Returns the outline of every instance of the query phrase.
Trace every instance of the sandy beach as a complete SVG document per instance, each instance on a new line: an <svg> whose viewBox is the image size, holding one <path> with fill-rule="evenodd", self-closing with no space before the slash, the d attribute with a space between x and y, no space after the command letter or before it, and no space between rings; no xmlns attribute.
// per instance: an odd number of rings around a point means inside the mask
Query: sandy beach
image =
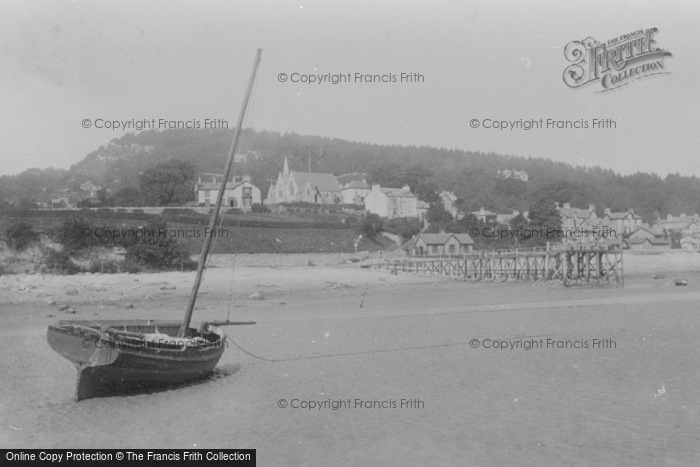
<svg viewBox="0 0 700 467"><path fill-rule="evenodd" d="M700 457L700 344L697 338L700 327L700 255L626 255L624 287L562 289L524 283L470 283L368 270L334 257L255 257L220 258L207 270L195 312L194 321L226 318L257 321L256 325L225 328L232 342L212 377L200 383L147 394L73 401L75 369L46 344L46 326L60 319L138 318L181 319L194 274L174 272L156 274L6 275L0 277L0 345L3 353L0 389L0 445L16 448L88 447L93 448L256 448L259 465L696 465ZM676 277L690 281L684 288L673 285Z"/></svg>

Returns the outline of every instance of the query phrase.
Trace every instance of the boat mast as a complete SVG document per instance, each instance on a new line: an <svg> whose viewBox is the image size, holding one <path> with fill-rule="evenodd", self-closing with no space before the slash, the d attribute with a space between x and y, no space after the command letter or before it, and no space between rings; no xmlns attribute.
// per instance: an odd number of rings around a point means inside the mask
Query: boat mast
<svg viewBox="0 0 700 467"><path fill-rule="evenodd" d="M208 230L209 235L204 235L204 241L198 262L197 272L190 296L182 326L179 332L179 336L185 336L190 323L202 277L208 253L212 243L214 229L223 198L229 176L242 127L246 109L248 104L257 70L260 60L262 49L258 48L256 54L248 85L239 115L233 139L229 150L228 157L221 184L217 197L215 206L211 215Z"/></svg>

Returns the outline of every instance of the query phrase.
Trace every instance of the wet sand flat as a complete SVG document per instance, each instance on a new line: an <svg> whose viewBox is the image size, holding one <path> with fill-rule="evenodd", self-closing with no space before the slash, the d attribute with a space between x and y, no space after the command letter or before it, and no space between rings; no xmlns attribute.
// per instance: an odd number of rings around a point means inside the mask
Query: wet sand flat
<svg viewBox="0 0 700 467"><path fill-rule="evenodd" d="M46 326L58 319L131 317L181 319L193 276L189 273L65 276L3 276L0 280L0 343L3 355L0 389L0 445L13 447L256 448L260 465L696 465L700 457L700 341L700 273L684 272L688 287L674 287L672 271L657 281L645 273L627 275L625 288L561 289L522 283L465 283L344 267L226 268L208 270L194 320L225 318L255 320L257 325L226 328L232 341L213 376L205 382L148 394L72 401L76 370L46 345ZM62 303L74 307L75 315L57 311Z"/></svg>

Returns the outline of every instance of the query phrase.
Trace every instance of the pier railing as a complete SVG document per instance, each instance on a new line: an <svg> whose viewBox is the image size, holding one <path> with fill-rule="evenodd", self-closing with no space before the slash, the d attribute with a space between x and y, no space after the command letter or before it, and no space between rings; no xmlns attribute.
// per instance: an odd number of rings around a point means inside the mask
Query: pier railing
<svg viewBox="0 0 700 467"><path fill-rule="evenodd" d="M507 250L474 252L459 256L437 257L410 257L399 259L375 260L371 267L375 269L386 270L394 274L403 273L443 276L467 281L490 280L514 281L533 280L559 280L566 286L578 284L605 283L624 285L622 250L616 249L589 249L537 250Z"/></svg>

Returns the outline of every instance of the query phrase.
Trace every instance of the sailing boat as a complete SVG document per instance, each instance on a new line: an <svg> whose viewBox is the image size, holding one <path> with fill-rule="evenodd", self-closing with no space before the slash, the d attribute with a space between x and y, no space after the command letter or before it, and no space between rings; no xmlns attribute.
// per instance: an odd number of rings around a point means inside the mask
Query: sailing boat
<svg viewBox="0 0 700 467"><path fill-rule="evenodd" d="M216 321L204 322L197 327L191 327L191 319L213 237L205 235L196 274L183 321L146 320L62 320L47 329L47 341L52 348L75 365L78 373L75 397L77 401L85 399L172 385L200 379L211 373L219 361L226 347L226 337L220 326L254 324L254 322ZM246 109L251 93L262 51L258 48L255 58L248 85L229 152L215 206L210 217L208 232L214 231L239 139Z"/></svg>

